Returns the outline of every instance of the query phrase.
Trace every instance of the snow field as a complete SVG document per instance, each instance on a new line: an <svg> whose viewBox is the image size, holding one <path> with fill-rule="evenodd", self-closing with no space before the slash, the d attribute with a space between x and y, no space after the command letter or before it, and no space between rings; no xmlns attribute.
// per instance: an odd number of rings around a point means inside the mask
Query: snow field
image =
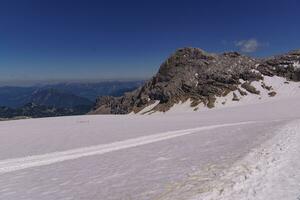
<svg viewBox="0 0 300 200"><path fill-rule="evenodd" d="M209 187L207 191L192 198L191 200L264 200L268 199L277 200L295 200L300 198L300 119L287 124L279 130L275 137L255 149L243 159L239 161L222 176L210 183Z"/></svg>

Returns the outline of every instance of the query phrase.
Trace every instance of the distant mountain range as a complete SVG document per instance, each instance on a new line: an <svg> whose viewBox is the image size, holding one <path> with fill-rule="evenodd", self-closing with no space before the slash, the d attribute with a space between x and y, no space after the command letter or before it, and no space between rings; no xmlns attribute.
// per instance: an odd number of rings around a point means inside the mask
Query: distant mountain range
<svg viewBox="0 0 300 200"><path fill-rule="evenodd" d="M42 105L38 105L34 103L30 103L18 108L12 108L0 106L0 120L3 119L7 119L25 117L36 118L47 117L64 116L77 115L81 115L86 113L91 109L91 105L81 105L75 106L71 108L66 108Z"/></svg>
<svg viewBox="0 0 300 200"><path fill-rule="evenodd" d="M12 87L10 86L0 87L0 118L10 118L18 116L38 117L59 116L68 115L85 114L91 109L97 97L105 95L120 96L126 92L134 90L143 84L143 81L129 81L125 82L117 81L108 81L110 82L88 83L64 83L40 86L22 87Z"/></svg>
<svg viewBox="0 0 300 200"><path fill-rule="evenodd" d="M71 93L88 99L94 102L97 97L102 96L110 95L111 96L121 96L126 92L131 91L135 89L144 84L145 80L139 80L137 81L111 81L92 83L63 83L43 86L42 88L46 88L57 89L64 92L69 93Z"/></svg>
<svg viewBox="0 0 300 200"><path fill-rule="evenodd" d="M76 106L83 105L91 106L94 102L90 100L84 97L83 97L70 93L58 89L48 88L46 89L38 89L32 93L30 97L29 102L38 105L53 106L59 108L72 108Z"/></svg>

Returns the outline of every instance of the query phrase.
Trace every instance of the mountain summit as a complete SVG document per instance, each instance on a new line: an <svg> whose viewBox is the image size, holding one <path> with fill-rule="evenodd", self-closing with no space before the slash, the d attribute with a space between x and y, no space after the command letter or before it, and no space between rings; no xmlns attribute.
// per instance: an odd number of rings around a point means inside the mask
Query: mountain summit
<svg viewBox="0 0 300 200"><path fill-rule="evenodd" d="M261 91L251 83L258 82L263 89L267 91L269 96L272 97L276 95L276 91L274 91L271 85L267 85L263 80L273 77L280 77L287 81L300 81L300 49L283 55L262 59L253 58L234 52L219 54L208 53L198 48L183 48L178 50L167 59L161 66L157 74L149 81L139 88L120 97L113 97L107 96L98 98L91 114L125 114L133 112L136 113L140 112L147 106L153 105L149 111L153 112L158 111L167 111L175 104L189 100L191 102L190 106L196 108L200 103L209 108L215 107L216 99L226 97L230 92L233 96L231 100L238 101L240 97L250 95L260 95Z"/></svg>

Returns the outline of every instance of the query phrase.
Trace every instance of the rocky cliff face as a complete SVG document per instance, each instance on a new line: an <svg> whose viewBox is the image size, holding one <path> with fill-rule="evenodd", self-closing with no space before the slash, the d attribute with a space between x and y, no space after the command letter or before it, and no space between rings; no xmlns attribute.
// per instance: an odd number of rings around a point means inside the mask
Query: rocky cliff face
<svg viewBox="0 0 300 200"><path fill-rule="evenodd" d="M107 96L98 98L91 114L126 114L132 112L136 113L155 102L159 101L159 104L154 107L152 111L166 111L175 104L189 99L192 101L191 106L197 106L200 102L210 108L214 107L214 103L216 98L224 96L233 91L238 92L242 95L247 95L247 93L260 94L251 84L252 81L262 80L264 76L278 76L285 77L287 80L300 81L300 50L291 52L283 55L265 59L257 59L242 55L235 52L226 53L218 55L209 53L197 48L184 48L178 50L163 63L155 76L141 87L121 97L111 97ZM245 89L242 92L241 87Z"/></svg>

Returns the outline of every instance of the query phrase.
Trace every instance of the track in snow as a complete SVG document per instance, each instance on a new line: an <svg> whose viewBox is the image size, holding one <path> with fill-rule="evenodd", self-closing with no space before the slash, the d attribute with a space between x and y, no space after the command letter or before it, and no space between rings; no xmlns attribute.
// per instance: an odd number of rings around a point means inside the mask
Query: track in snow
<svg viewBox="0 0 300 200"><path fill-rule="evenodd" d="M216 125L207 126L189 129L175 131L165 132L148 136L145 136L112 143L99 145L95 146L81 148L58 152L55 152L42 155L38 155L20 158L10 159L0 161L0 174L3 174L16 171L35 167L48 165L65 161L72 160L88 156L99 155L128 148L135 147L157 142L166 140L178 137L196 133L197 132L206 130L210 130L218 128L234 126L258 123L254 121L245 121L247 122L231 123Z"/></svg>

